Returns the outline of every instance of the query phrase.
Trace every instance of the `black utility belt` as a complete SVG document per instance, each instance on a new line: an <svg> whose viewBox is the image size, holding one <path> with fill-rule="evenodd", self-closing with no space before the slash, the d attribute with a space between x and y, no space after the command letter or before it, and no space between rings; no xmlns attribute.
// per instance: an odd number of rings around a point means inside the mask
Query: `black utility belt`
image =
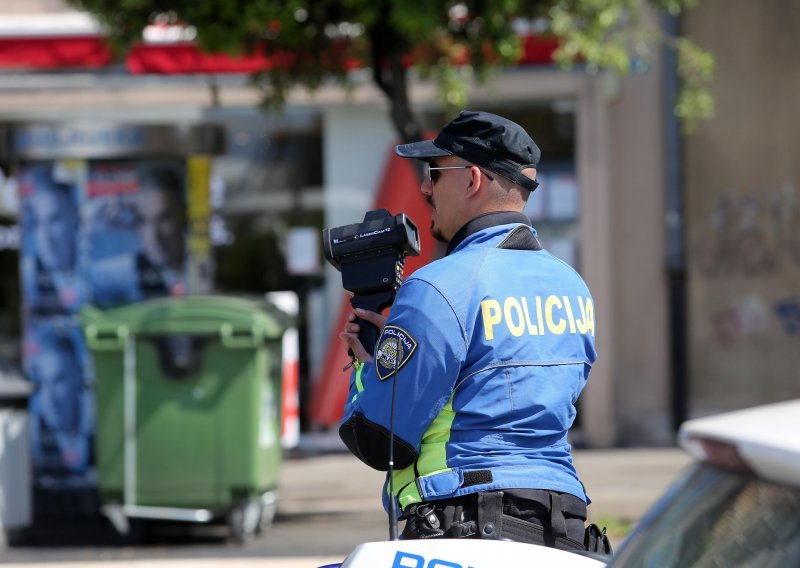
<svg viewBox="0 0 800 568"><path fill-rule="evenodd" d="M546 509L550 510L552 498L550 494L557 493L560 498L561 511L572 517L586 519L587 515L587 505L581 498L568 493L563 493L546 490L528 489L502 489L502 504L513 504L519 501L534 502ZM480 491L466 495L432 501L428 504L435 504L442 507L449 506L468 508L477 506ZM403 512L401 518L405 518L414 512L417 506L413 505L406 508Z"/></svg>
<svg viewBox="0 0 800 568"><path fill-rule="evenodd" d="M516 500L531 501L535 502L547 508L550 508L552 498L551 494L558 494L560 498L561 511L575 517L586 519L587 513L587 503L580 498L571 494L545 490L525 489L505 489L503 492L503 502L507 500L512 502Z"/></svg>
<svg viewBox="0 0 800 568"><path fill-rule="evenodd" d="M604 530L594 525L585 528L587 506L583 500L571 494L545 490L521 489L508 489L478 492L462 496L411 505L404 510L402 517L406 522L402 539L465 538L498 539L543 545L563 550L588 551L606 554L611 554L611 546Z"/></svg>

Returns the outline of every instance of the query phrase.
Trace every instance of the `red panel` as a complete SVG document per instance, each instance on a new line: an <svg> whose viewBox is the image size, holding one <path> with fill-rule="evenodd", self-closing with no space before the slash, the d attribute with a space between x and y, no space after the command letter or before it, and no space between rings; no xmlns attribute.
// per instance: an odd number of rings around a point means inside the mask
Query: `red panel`
<svg viewBox="0 0 800 568"><path fill-rule="evenodd" d="M126 66L132 74L185 74L208 73L251 73L267 71L277 67L287 69L294 65L304 55L285 51L275 51L267 53L265 49L259 47L252 53L235 56L222 53L203 53L195 43L186 42L170 44L138 44L132 48L126 60ZM329 60L332 67L338 68L340 64L349 70L361 68L361 62L350 57L342 61L344 45L338 49L334 46L323 57L324 62Z"/></svg>
<svg viewBox="0 0 800 568"><path fill-rule="evenodd" d="M429 228L431 220L430 209L419 188L420 180L411 160L397 157L392 144L386 163L382 179L373 209L387 208L393 215L404 211L419 228L421 244L421 254L416 257L409 257L405 265L404 276L410 275L415 270L433 260L437 243L430 234ZM309 414L311 420L314 424L325 427L336 425L341 419L348 389L350 371L345 372L341 371L349 362L345 347L338 338L338 333L344 326L349 309L349 302L344 292L338 308L338 316L329 343L321 373L315 380L312 386Z"/></svg>
<svg viewBox="0 0 800 568"><path fill-rule="evenodd" d="M233 56L222 53L203 53L194 43L179 43L175 44L140 44L133 47L126 60L126 67L131 73L138 74L148 73L155 74L233 73L252 73L269 70L276 64L282 65L289 64L293 57L276 55L269 57L260 52L241 56Z"/></svg>
<svg viewBox="0 0 800 568"><path fill-rule="evenodd" d="M546 36L528 35L523 40L523 52L518 62L521 65L532 65L537 64L548 65L553 63L553 53L559 46L559 41L557 37Z"/></svg>
<svg viewBox="0 0 800 568"><path fill-rule="evenodd" d="M84 68L95 68L107 65L112 62L112 53L105 39L97 36L87 36L83 37L62 37L42 38L38 37L24 38L5 38L0 41L0 68L39 69Z"/></svg>

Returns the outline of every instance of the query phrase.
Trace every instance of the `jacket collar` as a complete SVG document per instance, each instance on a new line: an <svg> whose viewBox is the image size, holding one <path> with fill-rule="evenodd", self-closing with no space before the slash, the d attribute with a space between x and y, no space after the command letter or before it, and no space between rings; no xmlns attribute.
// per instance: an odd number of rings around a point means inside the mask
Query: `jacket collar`
<svg viewBox="0 0 800 568"><path fill-rule="evenodd" d="M450 254L469 236L485 229L496 226L510 224L524 224L531 227L530 219L521 212L503 211L484 213L466 223L454 236L449 243L447 248L446 255Z"/></svg>

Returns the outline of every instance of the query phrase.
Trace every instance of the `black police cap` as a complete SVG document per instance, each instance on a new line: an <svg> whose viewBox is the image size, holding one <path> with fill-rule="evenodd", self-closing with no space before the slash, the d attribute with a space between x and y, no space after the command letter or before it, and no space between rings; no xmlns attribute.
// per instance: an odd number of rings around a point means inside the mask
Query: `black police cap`
<svg viewBox="0 0 800 568"><path fill-rule="evenodd" d="M402 157L429 161L434 158L455 155L481 167L496 173L531 191L537 188L539 183L522 174L522 170L537 167L541 154L540 149L523 128L514 122L491 113L479 111L462 111L459 115L444 127L435 139L397 146L395 152Z"/></svg>

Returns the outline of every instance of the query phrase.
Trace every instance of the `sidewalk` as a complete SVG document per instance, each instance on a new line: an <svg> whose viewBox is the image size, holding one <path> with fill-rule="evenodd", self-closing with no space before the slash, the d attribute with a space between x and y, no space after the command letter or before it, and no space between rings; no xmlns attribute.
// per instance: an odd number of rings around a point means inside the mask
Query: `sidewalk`
<svg viewBox="0 0 800 568"><path fill-rule="evenodd" d="M592 502L589 508L590 519L610 518L630 522L638 521L642 516L677 478L677 477L692 461L688 454L678 448L635 448L631 449L597 450L579 450L574 452L574 464Z"/></svg>
<svg viewBox="0 0 800 568"><path fill-rule="evenodd" d="M150 568L216 568L224 564L225 568L313 568L343 562L343 557L339 555L327 557L295 557L262 559L246 558L241 559L231 558L200 559L158 560L145 559L139 560L72 562L28 563L1 564L6 568Z"/></svg>
<svg viewBox="0 0 800 568"><path fill-rule="evenodd" d="M13 568L177 568L223 566L230 568L307 568L338 562L359 542L385 539L387 534L385 516L379 506L379 496L384 474L370 469L341 449L338 440L324 438L310 444L308 440L285 462L281 475L278 519L268 533L247 546L213 545L208 544L152 547L59 548L33 547L0 551L0 564ZM575 452L575 465L593 502L590 508L590 520L636 522L692 460L678 448L647 449L581 450Z"/></svg>

